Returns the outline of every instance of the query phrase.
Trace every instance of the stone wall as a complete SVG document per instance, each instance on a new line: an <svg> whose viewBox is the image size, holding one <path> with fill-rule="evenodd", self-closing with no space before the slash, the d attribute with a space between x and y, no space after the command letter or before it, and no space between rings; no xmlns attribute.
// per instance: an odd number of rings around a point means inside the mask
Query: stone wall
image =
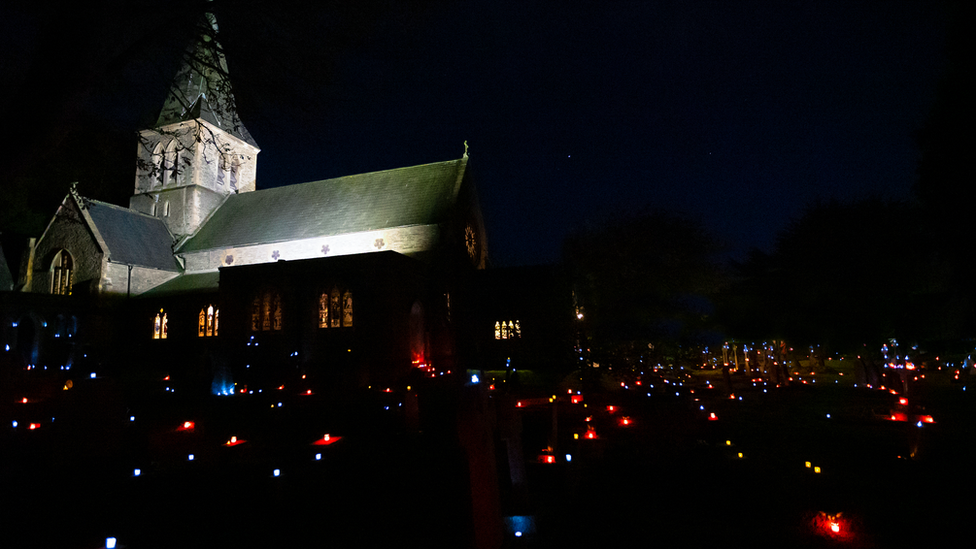
<svg viewBox="0 0 976 549"><path fill-rule="evenodd" d="M213 211L231 194L256 190L256 165L258 149L199 119L164 126L156 130L142 130L140 140L134 193L130 200L129 208L165 220L171 232L179 236L195 233Z"/></svg>
<svg viewBox="0 0 976 549"><path fill-rule="evenodd" d="M268 263L284 260L310 259L384 251L393 251L409 256L431 251L436 248L440 237L440 228L436 225L424 225L381 230L260 245L223 248L179 255L186 259L185 269L187 273L213 271L223 267Z"/></svg>
<svg viewBox="0 0 976 549"><path fill-rule="evenodd" d="M52 288L53 259L60 249L66 249L72 258L72 293L82 292L97 293L101 282L103 253L85 221L75 202L71 197L67 197L59 208L52 223L35 246L29 284L25 287L25 291L36 293L50 293Z"/></svg>
<svg viewBox="0 0 976 549"><path fill-rule="evenodd" d="M128 265L120 263L107 262L102 281L102 294L130 295L134 296L151 289L167 281L177 277L180 273L138 266L132 266L131 279Z"/></svg>

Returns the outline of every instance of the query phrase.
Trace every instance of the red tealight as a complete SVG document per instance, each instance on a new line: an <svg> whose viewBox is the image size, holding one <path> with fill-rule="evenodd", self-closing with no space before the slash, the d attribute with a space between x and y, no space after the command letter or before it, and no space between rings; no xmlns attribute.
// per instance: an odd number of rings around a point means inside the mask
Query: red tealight
<svg viewBox="0 0 976 549"><path fill-rule="evenodd" d="M311 444L316 445L330 445L339 441L342 437L337 436L333 436L329 434L326 434L320 439Z"/></svg>

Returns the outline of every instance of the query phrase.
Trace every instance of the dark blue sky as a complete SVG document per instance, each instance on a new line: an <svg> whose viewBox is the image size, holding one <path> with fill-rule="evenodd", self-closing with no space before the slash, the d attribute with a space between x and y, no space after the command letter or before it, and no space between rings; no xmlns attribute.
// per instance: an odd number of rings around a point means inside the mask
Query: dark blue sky
<svg viewBox="0 0 976 549"><path fill-rule="evenodd" d="M281 11L262 2L245 2L246 10L224 2L220 22L243 121L262 148L258 164L258 188L458 158L467 139L488 229L489 249L497 265L533 264L557 260L565 234L583 223L642 206L674 209L702 219L739 256L751 247L770 249L777 231L815 200L837 198L845 201L873 195L906 200L915 177L917 153L912 136L928 115L942 69L945 10L940 2L768 2L764 1L520 2L472 0L460 2L389 3L361 18L356 8ZM135 112L159 107L141 70L120 67L112 85L84 97L128 132ZM37 45L28 38L54 23L37 13L7 19L3 72L15 75ZM167 19L142 24L155 5L112 21L120 42L165 31ZM62 44L45 44L63 52L68 70L83 73L85 41L80 31ZM11 96L23 99L30 83L25 79Z"/></svg>
<svg viewBox="0 0 976 549"><path fill-rule="evenodd" d="M577 224L643 205L675 209L701 218L737 252L772 246L776 232L813 200L835 198L850 200L875 194L894 199L908 198L918 155L911 135L928 115L943 62L944 11L930 2L595 2L539 3L471 2L451 3L423 15L408 39L394 35L340 59L333 90L337 98L320 121L288 120L299 131L293 138L245 120L261 146L259 185L268 186L459 157L464 139L470 142L471 167L478 173L491 253L500 265L557 260L563 236Z"/></svg>

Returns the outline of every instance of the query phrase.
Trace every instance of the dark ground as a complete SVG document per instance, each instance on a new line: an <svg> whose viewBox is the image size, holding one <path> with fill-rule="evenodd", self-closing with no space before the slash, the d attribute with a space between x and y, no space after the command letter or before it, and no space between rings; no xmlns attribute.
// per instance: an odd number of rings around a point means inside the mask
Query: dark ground
<svg viewBox="0 0 976 549"><path fill-rule="evenodd" d="M70 391L59 390L63 380L35 372L7 374L1 387L0 490L7 504L0 523L0 545L12 547L101 547L108 536L116 536L123 547L380 547L420 543L434 547L467 547L472 536L466 459L450 423L434 410L451 410L445 379L419 387L421 433L407 428L403 394L373 392L350 396L261 395L182 400L169 393L134 398L114 379L78 380ZM522 497L501 483L502 514L533 514L537 529L519 538L506 534L505 545L512 547L756 547L940 547L968 532L975 484L971 468L974 398L944 376L933 374L912 399L937 421L923 426L886 420L898 397L879 390L855 389L842 378L819 379L820 383L763 390L736 376L736 400L727 399L718 376L712 378L715 389L704 389L701 375L675 393L671 385L584 392L586 408L560 397L554 465L535 462L551 438L552 410L547 402L520 408L528 492ZM833 536L813 525L818 513L842 513L843 533ZM345 437L331 446L310 446L326 432ZM600 438L575 440L573 433L584 434L590 423ZM248 442L231 448L220 445L233 435ZM187 419L196 422L192 433L174 430ZM819 475L804 466L805 460L823 468ZM507 468L502 459L498 476L507 480ZM631 418L631 425L619 425L622 415Z"/></svg>

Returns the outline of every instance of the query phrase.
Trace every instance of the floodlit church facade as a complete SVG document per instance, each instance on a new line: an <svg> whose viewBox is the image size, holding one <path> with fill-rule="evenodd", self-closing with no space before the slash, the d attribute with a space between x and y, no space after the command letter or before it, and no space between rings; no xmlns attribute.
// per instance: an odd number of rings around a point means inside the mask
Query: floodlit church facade
<svg viewBox="0 0 976 549"><path fill-rule="evenodd" d="M226 62L205 36L179 73L154 126L140 131L133 193L126 208L85 197L73 187L41 236L32 241L18 277L20 291L46 297L50 306L66 308L69 319L86 314L95 319L65 336L96 341L123 343L144 360L163 369L171 363L213 378L213 392L241 391L249 378L254 386L279 382L279 374L259 366L285 363L300 369L311 368L342 385L366 386L401 378L415 370L450 370L464 351L458 335L465 331L466 286L487 263L485 227L465 154L455 160L260 190L255 185L259 147L239 119L226 76ZM35 360L43 326L36 326L33 336L20 336L19 346L32 346ZM68 350L66 361L79 359L77 350ZM8 316L26 319L27 312L8 312Z"/></svg>

